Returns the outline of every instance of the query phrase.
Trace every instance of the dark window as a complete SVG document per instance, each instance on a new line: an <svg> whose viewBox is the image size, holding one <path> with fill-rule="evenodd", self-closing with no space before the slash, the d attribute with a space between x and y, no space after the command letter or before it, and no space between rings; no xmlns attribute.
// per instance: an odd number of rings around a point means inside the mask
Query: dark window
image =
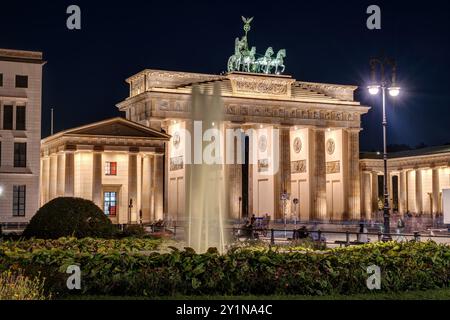
<svg viewBox="0 0 450 320"><path fill-rule="evenodd" d="M3 116L3 130L12 130L13 128L13 106L9 105L4 105Z"/></svg>
<svg viewBox="0 0 450 320"><path fill-rule="evenodd" d="M26 167L27 157L27 144L25 143L14 143L14 167L18 167L22 168Z"/></svg>
<svg viewBox="0 0 450 320"><path fill-rule="evenodd" d="M0 73L0 87L4 86L3 85L3 74Z"/></svg>
<svg viewBox="0 0 450 320"><path fill-rule="evenodd" d="M26 128L26 107L24 106L16 106L16 130L25 130Z"/></svg>
<svg viewBox="0 0 450 320"><path fill-rule="evenodd" d="M28 76L18 75L16 75L16 88L28 88Z"/></svg>
<svg viewBox="0 0 450 320"><path fill-rule="evenodd" d="M2 145L1 140L0 142L0 166L1 168L2 158L2 147L1 149Z"/></svg>
<svg viewBox="0 0 450 320"><path fill-rule="evenodd" d="M13 189L13 216L17 217L21 217L25 216L26 200L26 188L25 184L20 186L14 186Z"/></svg>
<svg viewBox="0 0 450 320"><path fill-rule="evenodd" d="M104 213L108 216L116 216L117 214L117 192L104 192Z"/></svg>
<svg viewBox="0 0 450 320"><path fill-rule="evenodd" d="M117 174L117 162L106 162L105 167L105 175L110 176L116 176Z"/></svg>

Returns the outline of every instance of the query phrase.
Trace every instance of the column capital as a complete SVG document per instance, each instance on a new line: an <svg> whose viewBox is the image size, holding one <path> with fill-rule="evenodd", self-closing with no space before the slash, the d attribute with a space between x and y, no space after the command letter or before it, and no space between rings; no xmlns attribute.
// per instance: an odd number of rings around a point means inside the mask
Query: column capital
<svg viewBox="0 0 450 320"><path fill-rule="evenodd" d="M362 130L362 128L345 128L345 132L346 131L350 133L357 133L359 134Z"/></svg>

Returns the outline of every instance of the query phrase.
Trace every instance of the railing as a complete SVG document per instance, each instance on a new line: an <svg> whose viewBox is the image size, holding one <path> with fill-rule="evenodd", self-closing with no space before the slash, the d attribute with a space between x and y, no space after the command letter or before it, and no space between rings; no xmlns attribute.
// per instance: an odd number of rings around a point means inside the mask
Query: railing
<svg viewBox="0 0 450 320"><path fill-rule="evenodd" d="M412 240L416 241L431 240L438 242L442 242L450 243L450 234L444 235L435 235L417 231L410 233L394 233L372 232L366 232L362 233L355 231L337 231L316 229L318 230L305 230L308 234L308 238L318 242L323 242L329 244L349 246L352 245L365 243L358 240L363 235L368 237L369 242L381 242L384 236L390 236L393 241L407 241ZM249 239L247 240L258 239L269 242L272 244L297 240L294 233L299 229L286 229L268 228L270 229L254 228L251 229L239 227L230 227L225 229L231 233L233 238L238 239ZM164 229L173 233L173 239L179 235L179 231L184 229L184 227L175 225L170 228Z"/></svg>

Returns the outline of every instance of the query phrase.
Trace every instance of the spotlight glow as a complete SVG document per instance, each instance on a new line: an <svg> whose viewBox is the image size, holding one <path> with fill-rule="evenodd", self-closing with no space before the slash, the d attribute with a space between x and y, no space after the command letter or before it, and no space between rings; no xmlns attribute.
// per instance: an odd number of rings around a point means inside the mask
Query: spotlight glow
<svg viewBox="0 0 450 320"><path fill-rule="evenodd" d="M377 85L370 85L372 86L368 86L368 90L371 95L375 95L379 93L379 86Z"/></svg>
<svg viewBox="0 0 450 320"><path fill-rule="evenodd" d="M391 87L387 90L389 90L389 94L393 97L397 97L400 93L400 87Z"/></svg>

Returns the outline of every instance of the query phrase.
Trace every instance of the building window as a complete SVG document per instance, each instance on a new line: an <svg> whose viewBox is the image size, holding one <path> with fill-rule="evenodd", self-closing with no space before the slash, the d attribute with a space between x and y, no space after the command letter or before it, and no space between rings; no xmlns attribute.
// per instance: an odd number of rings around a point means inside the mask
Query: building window
<svg viewBox="0 0 450 320"><path fill-rule="evenodd" d="M117 162L106 162L105 167L105 175L110 176L116 176L117 174Z"/></svg>
<svg viewBox="0 0 450 320"><path fill-rule="evenodd" d="M0 73L0 87L4 86L3 85L3 74Z"/></svg>
<svg viewBox="0 0 450 320"><path fill-rule="evenodd" d="M14 143L14 167L18 168L22 168L26 167L27 157L27 144L25 143Z"/></svg>
<svg viewBox="0 0 450 320"><path fill-rule="evenodd" d="M20 186L14 186L13 189L13 216L16 217L24 217L25 215L26 199L26 188L25 184Z"/></svg>
<svg viewBox="0 0 450 320"><path fill-rule="evenodd" d="M28 76L20 75L16 75L16 88L28 88Z"/></svg>
<svg viewBox="0 0 450 320"><path fill-rule="evenodd" d="M25 106L16 106L16 130L26 130L26 110Z"/></svg>
<svg viewBox="0 0 450 320"><path fill-rule="evenodd" d="M11 105L4 105L3 110L3 130L12 130L13 128L13 106Z"/></svg>
<svg viewBox="0 0 450 320"><path fill-rule="evenodd" d="M113 216L113 217L117 215L117 192L104 192L104 213L108 216Z"/></svg>

